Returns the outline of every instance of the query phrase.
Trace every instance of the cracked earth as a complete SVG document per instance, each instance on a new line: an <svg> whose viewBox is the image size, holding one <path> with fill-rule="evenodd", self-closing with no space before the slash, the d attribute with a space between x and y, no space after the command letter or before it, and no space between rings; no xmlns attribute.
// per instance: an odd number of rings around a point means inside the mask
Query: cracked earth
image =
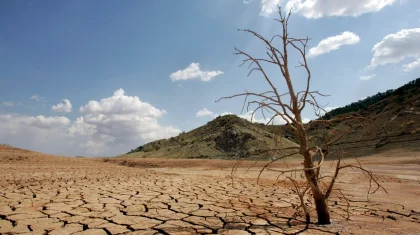
<svg viewBox="0 0 420 235"><path fill-rule="evenodd" d="M333 223L328 226L306 225L301 215L296 214L298 199L294 193L283 184L276 182L276 176L269 172L263 175L262 182L257 184L256 179L261 166L239 167L235 179L230 178L233 161L209 161L175 160L160 164L163 160L132 160L131 168L102 160L81 159L21 154L6 158L3 151L0 160L0 234L73 234L77 235L88 234L247 234L420 234L420 164L416 163L419 153L412 153L403 164L392 162L376 165L366 162L367 166L378 173L378 177L388 191L388 195L383 192L372 195L370 203L365 201L368 182L359 171L346 171L339 185L351 202L349 209L351 219L347 221L347 203L338 193L329 200ZM154 162L155 168L146 167ZM317 220L312 210L312 220Z"/></svg>

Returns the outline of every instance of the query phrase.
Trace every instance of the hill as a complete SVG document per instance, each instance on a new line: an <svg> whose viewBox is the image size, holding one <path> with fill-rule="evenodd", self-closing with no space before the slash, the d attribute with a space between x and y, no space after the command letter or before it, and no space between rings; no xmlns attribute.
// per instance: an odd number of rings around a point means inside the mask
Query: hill
<svg viewBox="0 0 420 235"><path fill-rule="evenodd" d="M324 115L321 119L329 119L341 115L352 112L362 111L367 109L371 105L373 105L379 102L387 101L393 103L399 104L410 99L419 94L418 92L420 88L420 78L418 78L410 82L394 90L394 89L387 90L386 92L380 92L375 95L367 97L363 99L345 106L334 109Z"/></svg>
<svg viewBox="0 0 420 235"><path fill-rule="evenodd" d="M66 162L67 165L69 161L75 162L75 159L71 157L56 156L42 153L24 149L19 148L4 144L0 144L0 164L33 164L37 162L46 162L51 163L67 161Z"/></svg>
<svg viewBox="0 0 420 235"><path fill-rule="evenodd" d="M209 159L213 158L222 159L239 159L243 158L250 159L265 159L275 152L267 152L266 149L275 149L274 134L263 128L260 125L252 123L235 115L227 115L218 117L203 126L186 133L182 133L178 136L169 139L159 140L146 144L137 148L122 156L125 157L155 157L178 158L196 158ZM279 138L277 141L277 148L284 147L297 146L297 144L285 138Z"/></svg>
<svg viewBox="0 0 420 235"><path fill-rule="evenodd" d="M152 157L183 158L208 158L231 159L244 158L265 159L271 154L264 151L275 146L273 139L276 133L281 133L278 144L287 147L296 145L293 129L286 126L266 125L258 123L251 123L232 114L217 118L203 126L189 132L180 134L179 136L164 140L158 140L139 147L122 156L127 157ZM340 142L340 147L354 156L363 156L372 154L382 151L397 148L420 151L420 77L401 87L394 90L389 90L339 108L332 110L324 115L321 119L330 119L334 117L342 117L353 115L365 117L373 121L376 126L376 132L368 128L355 128ZM324 129L310 122L307 127L309 138L319 136ZM355 125L349 121L344 121L336 124L335 128L347 128Z"/></svg>
<svg viewBox="0 0 420 235"><path fill-rule="evenodd" d="M392 149L402 149L416 151L420 151L420 78L419 78L394 90L389 90L350 104L346 106L335 109L325 114L321 119L327 119L344 117L352 115L364 117L373 121L376 127L370 128L369 123L365 123L367 127L363 128L360 127L352 129L350 133L342 139L341 143L336 145L337 148L338 145L346 151L355 156L364 156L373 154ZM319 136L323 130L319 125L315 125L310 122L308 125L308 136ZM336 124L335 128L350 128L355 125L354 121L343 121ZM294 139L294 132L284 126L283 131L288 133L291 138Z"/></svg>

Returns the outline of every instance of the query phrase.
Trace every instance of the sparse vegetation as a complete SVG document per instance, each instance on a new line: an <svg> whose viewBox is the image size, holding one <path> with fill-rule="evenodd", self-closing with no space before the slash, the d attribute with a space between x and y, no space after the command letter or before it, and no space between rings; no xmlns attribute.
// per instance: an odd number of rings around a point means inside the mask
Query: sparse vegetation
<svg viewBox="0 0 420 235"><path fill-rule="evenodd" d="M400 103L409 98L413 97L416 92L420 89L420 78L418 78L396 89L391 89L385 92L380 92L375 95L366 98L362 100L357 101L345 106L334 109L325 114L321 119L330 119L337 116L353 112L356 112L366 108L371 105L375 104L390 97L395 97L396 103ZM379 108L377 111L381 111Z"/></svg>
<svg viewBox="0 0 420 235"><path fill-rule="evenodd" d="M170 139L154 141L141 146L122 156L137 157L142 157L146 156L153 157L178 158L205 158L230 159L233 157L251 159L266 159L267 155L272 155L275 151L270 152L265 150L276 147L272 139L274 134L259 124L252 123L235 115L227 115L218 117L204 126ZM297 146L294 142L285 138L279 138L277 143L286 146Z"/></svg>

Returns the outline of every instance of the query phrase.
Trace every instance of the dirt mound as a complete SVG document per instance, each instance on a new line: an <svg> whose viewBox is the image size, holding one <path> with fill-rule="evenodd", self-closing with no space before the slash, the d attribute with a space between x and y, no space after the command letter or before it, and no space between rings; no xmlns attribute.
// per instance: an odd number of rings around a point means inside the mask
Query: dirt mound
<svg viewBox="0 0 420 235"><path fill-rule="evenodd" d="M50 155L29 150L19 148L8 145L2 144L0 144L0 163L5 164L22 164L29 163L46 161L50 162L69 161L73 159L74 158L68 157L62 157Z"/></svg>
<svg viewBox="0 0 420 235"><path fill-rule="evenodd" d="M209 159L213 158L224 159L266 159L275 154L277 155L281 153L273 151L267 152L267 150L276 148L285 147L297 146L297 144L285 138L278 138L277 142L274 141L274 134L266 130L260 125L252 123L235 115L227 115L216 118L205 125L187 133L183 133L178 136L167 139L155 141L139 147L120 157L147 157L188 158L196 158Z"/></svg>

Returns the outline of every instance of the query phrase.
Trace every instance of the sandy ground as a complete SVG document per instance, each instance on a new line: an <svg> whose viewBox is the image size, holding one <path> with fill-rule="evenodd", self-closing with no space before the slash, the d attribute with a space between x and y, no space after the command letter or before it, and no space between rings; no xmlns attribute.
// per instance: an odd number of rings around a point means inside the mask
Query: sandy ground
<svg viewBox="0 0 420 235"><path fill-rule="evenodd" d="M264 171L258 184L257 179L262 163L254 165L251 161L242 163L231 178L234 161L182 160L163 161L159 159L118 160L105 162L101 159L81 159L50 156L3 147L0 151L0 234L181 234L420 234L420 153L414 152L395 151L361 159L362 163L376 174L380 183L386 188L388 195L382 189L370 196L370 201L366 202L366 192L369 187L369 181L361 172L349 169L342 173L337 185L350 202L350 206L337 190L330 199L329 203L332 214L332 224L328 226L306 225L297 209L298 198L284 181L276 181L278 174L273 171ZM332 173L332 162L326 162L324 166L325 174ZM285 164L277 164L272 168L281 169ZM313 210L311 211L313 221L317 221ZM348 207L351 220L346 219ZM288 165L300 165L296 161Z"/></svg>

